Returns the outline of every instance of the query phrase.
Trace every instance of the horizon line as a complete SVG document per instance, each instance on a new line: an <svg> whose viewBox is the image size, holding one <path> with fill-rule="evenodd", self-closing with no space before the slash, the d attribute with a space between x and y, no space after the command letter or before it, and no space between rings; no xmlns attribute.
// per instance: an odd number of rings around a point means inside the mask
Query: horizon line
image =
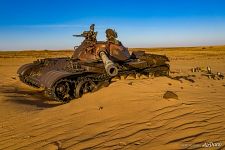
<svg viewBox="0 0 225 150"><path fill-rule="evenodd" d="M129 49L160 49L160 48L164 49L169 48L167 49L178 48L189 48L206 47L210 48L211 47L225 47L225 43L224 45L205 45L189 46L171 46L165 47L167 46L163 47L165 46L161 47L126 47ZM20 52L25 51L73 51L75 50L70 48L68 49L64 48L66 49L28 49L12 50L1 50L0 48L0 52L13 52L22 51Z"/></svg>

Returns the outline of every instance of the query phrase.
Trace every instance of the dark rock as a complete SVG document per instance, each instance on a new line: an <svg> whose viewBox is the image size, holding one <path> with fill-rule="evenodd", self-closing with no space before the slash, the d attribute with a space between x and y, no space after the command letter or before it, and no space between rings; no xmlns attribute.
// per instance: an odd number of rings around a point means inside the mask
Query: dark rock
<svg viewBox="0 0 225 150"><path fill-rule="evenodd" d="M167 84L171 86L173 84L169 83Z"/></svg>
<svg viewBox="0 0 225 150"><path fill-rule="evenodd" d="M102 110L103 108L103 106L99 106L99 108L97 109Z"/></svg>
<svg viewBox="0 0 225 150"><path fill-rule="evenodd" d="M129 82L128 85L132 85L133 83L134 82Z"/></svg>
<svg viewBox="0 0 225 150"><path fill-rule="evenodd" d="M164 99L177 99L178 101L178 97L177 94L173 93L175 92L170 91L166 91L166 92L163 96Z"/></svg>

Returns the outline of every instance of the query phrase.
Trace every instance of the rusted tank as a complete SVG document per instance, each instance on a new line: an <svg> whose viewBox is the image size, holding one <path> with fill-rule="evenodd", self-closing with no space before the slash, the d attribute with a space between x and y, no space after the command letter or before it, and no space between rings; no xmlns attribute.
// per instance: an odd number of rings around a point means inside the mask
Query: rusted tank
<svg viewBox="0 0 225 150"><path fill-rule="evenodd" d="M123 46L121 42L117 40L117 34L115 30L109 29L106 30L107 41L97 41L97 32L94 31L94 25L91 25L89 31L85 31L80 35L73 35L76 36L85 38L81 45L75 48L74 53L72 57L52 58L41 59L29 64L26 64L20 67L17 72L21 81L30 86L44 89L46 95L56 100L66 103L73 99L79 98L86 93L95 91L103 82L110 82L112 78L117 77L132 75L136 77L136 75L155 76L167 76L169 73L169 68L168 59L165 55L147 54L143 51L139 51L129 52L127 48Z"/></svg>

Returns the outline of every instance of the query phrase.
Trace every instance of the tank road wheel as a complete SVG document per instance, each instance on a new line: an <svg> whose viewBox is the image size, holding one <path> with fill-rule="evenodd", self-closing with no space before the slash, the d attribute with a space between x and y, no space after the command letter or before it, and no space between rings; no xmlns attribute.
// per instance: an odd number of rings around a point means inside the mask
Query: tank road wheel
<svg viewBox="0 0 225 150"><path fill-rule="evenodd" d="M82 96L82 95L86 93L91 92L97 87L95 83L90 79L83 79L85 80L81 80L79 81L78 79L78 83L75 89L75 97L78 98Z"/></svg>
<svg viewBox="0 0 225 150"><path fill-rule="evenodd" d="M54 94L57 100L61 101L65 103L66 103L73 99L74 98L73 93L73 91L71 87L72 87L71 83L69 81L65 81L63 80L59 82L55 85Z"/></svg>
<svg viewBox="0 0 225 150"><path fill-rule="evenodd" d="M158 67L154 73L155 78L156 77L163 76L169 76L169 70L170 70L169 66L160 66L162 67Z"/></svg>

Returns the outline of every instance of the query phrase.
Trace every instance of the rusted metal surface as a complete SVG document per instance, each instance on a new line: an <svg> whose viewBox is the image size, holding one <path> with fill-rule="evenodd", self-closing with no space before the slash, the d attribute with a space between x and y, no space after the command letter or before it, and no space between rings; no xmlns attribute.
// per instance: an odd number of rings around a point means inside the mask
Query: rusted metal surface
<svg viewBox="0 0 225 150"><path fill-rule="evenodd" d="M61 101L65 103L73 99L80 97L85 93L95 91L99 84L106 82L110 82L113 77L127 76L130 74L134 75L138 74L159 76L167 76L169 72L169 65L166 63L170 60L166 56L151 54L147 54L143 51L129 53L128 48L124 47L122 43L117 38L118 36L115 30L111 29L106 29L106 41L97 41L97 33L94 28L94 24L92 24L89 31L84 31L82 34L73 36L84 38L83 42L75 49L71 58L66 57L58 58L48 58L35 61L32 63L21 66L17 72L22 82L29 85L37 88L41 87L46 90L46 94L54 99Z"/></svg>

